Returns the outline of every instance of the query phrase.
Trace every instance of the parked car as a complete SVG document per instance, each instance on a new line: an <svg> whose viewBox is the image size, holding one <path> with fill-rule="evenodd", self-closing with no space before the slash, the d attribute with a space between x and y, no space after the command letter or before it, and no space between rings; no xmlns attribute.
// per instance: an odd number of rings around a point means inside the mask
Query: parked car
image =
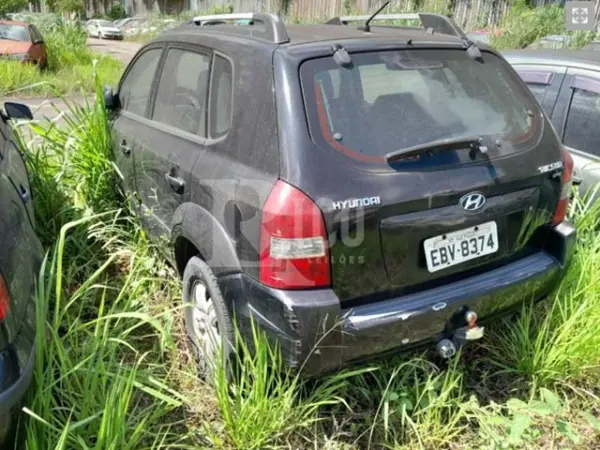
<svg viewBox="0 0 600 450"><path fill-rule="evenodd" d="M42 247L35 231L35 222L33 202L26 168L23 156L15 143L9 120L32 119L31 111L26 105L6 102L0 114L0 207L2 212L0 222L0 327L2 331L0 341L0 448L15 448L14 443L16 429L24 396L32 380L35 360L35 284L42 260Z"/></svg>
<svg viewBox="0 0 600 450"><path fill-rule="evenodd" d="M196 350L201 369L209 372L217 348L230 353L235 322L245 339L252 339L252 321L280 346L288 366L313 374L335 369L347 363L421 345L435 345L442 357L451 357L459 346L483 336L481 323L520 307L524 301L539 300L551 294L570 263L576 231L565 219L572 177L572 159L562 146L532 93L500 54L486 46L473 44L450 18L433 14L381 15L382 20L420 19L424 28L349 24L367 17L338 17L320 25L285 25L277 15L254 13L199 17L144 44L127 67L115 94L107 88L105 100L111 116L111 131L124 190L129 193L147 231L182 277L186 331ZM215 25L197 26L207 20L249 20L260 26Z"/></svg>
<svg viewBox="0 0 600 450"><path fill-rule="evenodd" d="M140 27L147 23L147 19L135 18L120 27L122 31L125 36L134 36L139 33Z"/></svg>
<svg viewBox="0 0 600 450"><path fill-rule="evenodd" d="M116 28L120 28L124 25L132 20L134 20L134 18L123 18L121 19L120 19L113 21L114 26L118 27Z"/></svg>
<svg viewBox="0 0 600 450"><path fill-rule="evenodd" d="M574 37L566 35L549 35L544 37L543 37L538 40L527 46L528 49L567 49L572 41Z"/></svg>
<svg viewBox="0 0 600 450"><path fill-rule="evenodd" d="M144 35L158 33L177 25L177 22L173 19L165 19L163 20L150 20L140 21L130 28L126 28L125 33L130 36L135 35Z"/></svg>
<svg viewBox="0 0 600 450"><path fill-rule="evenodd" d="M111 22L107 20L91 20L86 26L86 30L89 37L95 37L101 39L123 39L123 35L122 31L118 28Z"/></svg>
<svg viewBox="0 0 600 450"><path fill-rule="evenodd" d="M466 33L467 37L473 41L482 43L486 44L490 44L492 36L499 36L503 35L503 30L495 28L482 28L484 29L479 29L471 31Z"/></svg>
<svg viewBox="0 0 600 450"><path fill-rule="evenodd" d="M41 68L45 68L47 64L47 53L43 37L35 25L24 22L10 21L0 21L0 57L6 59L11 59L38 65Z"/></svg>
<svg viewBox="0 0 600 450"><path fill-rule="evenodd" d="M546 112L564 145L570 151L575 164L574 177L580 183L579 190L583 196L600 181L600 54L596 52L550 50L542 51L522 51L506 51L504 55L528 86Z"/></svg>
<svg viewBox="0 0 600 450"><path fill-rule="evenodd" d="M581 50L584 51L599 51L600 49L600 41L598 40L593 40L584 46Z"/></svg>

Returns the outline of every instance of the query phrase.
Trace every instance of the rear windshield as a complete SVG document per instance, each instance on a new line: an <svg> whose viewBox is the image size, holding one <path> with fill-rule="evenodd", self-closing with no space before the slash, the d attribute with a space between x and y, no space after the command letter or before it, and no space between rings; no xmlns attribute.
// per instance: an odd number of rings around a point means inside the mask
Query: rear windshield
<svg viewBox="0 0 600 450"><path fill-rule="evenodd" d="M489 151L490 158L532 147L538 141L541 130L541 110L523 83L510 70L507 63L489 52L483 52L483 63L470 58L464 50L412 50L375 52L351 54L352 66L341 67L330 57L309 60L302 64L300 71L311 132L315 141L332 147L358 159L371 162L385 162L383 156L387 153L441 139L477 136L485 137L486 142L495 142L500 138L504 144ZM420 163L449 164L469 161L468 152L446 151L417 157Z"/></svg>

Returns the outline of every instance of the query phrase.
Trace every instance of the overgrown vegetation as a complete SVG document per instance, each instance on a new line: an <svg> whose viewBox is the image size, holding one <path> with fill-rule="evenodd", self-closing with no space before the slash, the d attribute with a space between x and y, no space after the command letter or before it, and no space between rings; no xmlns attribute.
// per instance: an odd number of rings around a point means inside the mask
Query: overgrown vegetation
<svg viewBox="0 0 600 450"><path fill-rule="evenodd" d="M467 347L462 355L448 364L438 363L427 353L403 356L356 370L349 369L316 381L303 380L283 370L277 351L269 348L260 334L255 334L256 355L242 352L237 363L239 375L231 386L227 385L222 367L213 386L198 380L181 325L180 280L147 239L118 187L119 174L115 167L100 85L96 78L96 103L77 106L68 101L64 127L23 124L38 137L26 146L40 236L49 252L40 274L37 305L39 349L34 388L24 413L27 449L163 449L167 448L286 449L414 449L589 448L600 447L600 403L598 397L600 346L599 234L600 206L578 198L571 206L571 219L578 225L580 239L573 266L554 297L545 302L525 305L520 315L494 324L481 344Z"/></svg>
<svg viewBox="0 0 600 450"><path fill-rule="evenodd" d="M570 40L563 48L579 49L597 37L595 32L567 31L565 25L565 13L563 8L557 4L549 5L535 8L523 0L517 0L499 26L503 33L492 38L491 45L500 49L517 49L524 48L546 36L555 35L562 35L569 36Z"/></svg>
<svg viewBox="0 0 600 450"><path fill-rule="evenodd" d="M0 18L5 18L6 14L24 9L27 5L27 0L0 0Z"/></svg>
<svg viewBox="0 0 600 450"><path fill-rule="evenodd" d="M80 27L63 21L57 18L51 20L46 17L37 23L44 37L48 59L47 69L41 70L35 66L13 61L0 60L0 96L12 95L25 96L30 95L55 97L60 94L69 94L83 92L94 93L93 71L96 70L106 82L116 84L123 70L123 64L110 56L96 54L87 47L87 37L85 31ZM95 69L92 64L97 60Z"/></svg>

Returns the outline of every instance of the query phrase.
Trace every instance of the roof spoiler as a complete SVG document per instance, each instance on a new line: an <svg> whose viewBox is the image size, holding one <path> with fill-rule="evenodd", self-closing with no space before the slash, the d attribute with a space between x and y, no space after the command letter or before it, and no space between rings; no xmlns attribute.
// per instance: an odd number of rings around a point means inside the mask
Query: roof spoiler
<svg viewBox="0 0 600 450"><path fill-rule="evenodd" d="M424 29L431 33L437 33L454 36L463 39L467 39L463 30L458 26L454 20L449 17L443 15L430 13L400 13L398 14L379 14L374 17L367 15L346 16L336 17L327 21L326 24L333 25L347 25L351 22L364 22L370 19L374 22L379 21L406 20L420 20Z"/></svg>
<svg viewBox="0 0 600 450"><path fill-rule="evenodd" d="M201 23L214 24L219 24L225 21L242 20L251 21L252 24L259 22L264 26L265 31L252 30L252 34L276 44L283 44L290 41L285 25L281 18L277 15L269 13L264 13L253 12L249 13L215 14L211 15L197 16L192 19L192 22L199 26Z"/></svg>

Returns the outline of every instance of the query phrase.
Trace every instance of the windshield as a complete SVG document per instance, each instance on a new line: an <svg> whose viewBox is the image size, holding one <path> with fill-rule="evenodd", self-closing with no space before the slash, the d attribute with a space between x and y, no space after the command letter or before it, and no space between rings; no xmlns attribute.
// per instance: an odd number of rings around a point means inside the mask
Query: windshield
<svg viewBox="0 0 600 450"><path fill-rule="evenodd" d="M101 20L97 21L98 26L103 27L114 27L114 24L111 22L104 20Z"/></svg>
<svg viewBox="0 0 600 450"><path fill-rule="evenodd" d="M30 41L29 33L26 27L22 25L0 24L0 39L4 40L19 41L24 41L22 42Z"/></svg>
<svg viewBox="0 0 600 450"><path fill-rule="evenodd" d="M338 66L332 57L314 59L301 64L301 75L311 132L316 141L363 160L380 163L386 153L437 140L471 136L486 136L491 140L502 139L504 143L500 152L504 154L515 150L515 146L531 145L532 137L538 133L541 111L523 84L501 59L490 53L484 52L484 63L477 62L461 50L410 50L352 54L352 66L345 68Z"/></svg>

